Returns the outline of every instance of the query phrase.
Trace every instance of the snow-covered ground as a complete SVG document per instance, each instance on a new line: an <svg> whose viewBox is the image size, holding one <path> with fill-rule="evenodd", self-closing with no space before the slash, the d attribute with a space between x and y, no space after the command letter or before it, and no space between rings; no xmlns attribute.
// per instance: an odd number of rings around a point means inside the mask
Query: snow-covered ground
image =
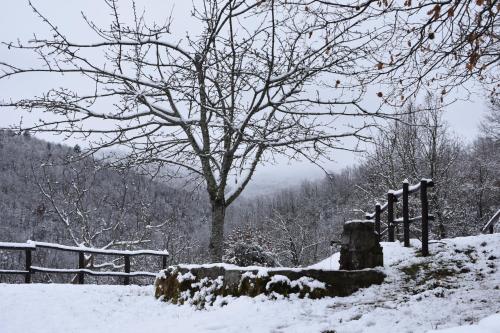
<svg viewBox="0 0 500 333"><path fill-rule="evenodd" d="M437 330L442 333L500 333L500 234L444 240L431 245L432 256L425 258L416 256L414 249L403 248L399 243L384 243L385 272L388 276L384 284L361 290L349 297L328 298L320 300L281 299L271 301L264 297L228 299L225 306L216 305L205 310L198 310L188 305L178 306L154 300L152 287L85 285L14 285L0 284L0 333L53 333L90 332L94 333L181 332L369 332L424 332ZM338 255L314 266L328 269L337 266Z"/></svg>

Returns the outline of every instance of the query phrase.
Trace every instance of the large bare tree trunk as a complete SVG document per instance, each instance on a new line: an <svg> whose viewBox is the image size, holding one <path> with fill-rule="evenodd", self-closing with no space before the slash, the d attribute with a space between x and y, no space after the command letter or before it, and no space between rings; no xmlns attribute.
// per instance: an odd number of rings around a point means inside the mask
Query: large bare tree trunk
<svg viewBox="0 0 500 333"><path fill-rule="evenodd" d="M214 200L212 203L212 219L209 250L211 262L222 262L223 248L224 226L226 205L225 205L224 201Z"/></svg>

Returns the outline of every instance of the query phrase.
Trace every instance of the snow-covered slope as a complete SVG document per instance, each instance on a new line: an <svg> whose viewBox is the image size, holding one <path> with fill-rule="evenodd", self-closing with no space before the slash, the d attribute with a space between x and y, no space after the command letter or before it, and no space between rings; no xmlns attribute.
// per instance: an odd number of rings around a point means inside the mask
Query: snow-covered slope
<svg viewBox="0 0 500 333"><path fill-rule="evenodd" d="M353 332L423 332L446 329L443 333L485 333L500 332L496 329L500 311L500 234L444 240L431 245L432 256L426 258L416 256L415 250L403 248L399 243L384 243L385 272L388 276L384 284L362 290L349 297L316 300L291 298L271 301L263 297L219 300L218 305L201 311L187 305L179 306L154 300L152 287L77 285L0 285L0 333L49 332L107 333L166 332ZM317 264L317 269L335 267L338 255Z"/></svg>
<svg viewBox="0 0 500 333"><path fill-rule="evenodd" d="M500 330L500 313L496 313L485 318L481 320L476 324L468 325L464 325L456 327L442 329L430 331L427 333L498 333Z"/></svg>
<svg viewBox="0 0 500 333"><path fill-rule="evenodd" d="M313 269L334 270L338 270L340 265L339 263L340 257L340 253L338 252L331 256L315 264L309 266L307 267Z"/></svg>

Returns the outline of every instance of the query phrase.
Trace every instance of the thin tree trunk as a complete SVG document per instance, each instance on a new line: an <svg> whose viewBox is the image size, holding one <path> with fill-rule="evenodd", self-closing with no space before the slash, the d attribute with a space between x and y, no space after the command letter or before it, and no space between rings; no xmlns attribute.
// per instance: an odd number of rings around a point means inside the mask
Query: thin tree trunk
<svg viewBox="0 0 500 333"><path fill-rule="evenodd" d="M210 241L209 249L211 262L222 262L224 233L225 211L226 207L224 201L212 201L212 219Z"/></svg>

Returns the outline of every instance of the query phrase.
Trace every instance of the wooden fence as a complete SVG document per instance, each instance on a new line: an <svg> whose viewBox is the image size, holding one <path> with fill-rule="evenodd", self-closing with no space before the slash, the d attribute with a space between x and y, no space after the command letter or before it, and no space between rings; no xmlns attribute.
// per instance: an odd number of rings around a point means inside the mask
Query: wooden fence
<svg viewBox="0 0 500 333"><path fill-rule="evenodd" d="M374 212L365 214L366 219L374 220L375 228L379 241L386 232L388 233L388 241L393 242L395 239L395 228L396 224L403 223L403 238L405 247L410 247L410 224L421 220L421 227L422 255L428 256L429 226L429 221L434 219L433 215L429 215L428 194L428 188L435 186L431 179L423 179L418 183L411 186L406 179L403 183L402 189L396 191L392 190L387 192L387 201L384 205L376 204ZM409 203L410 195L419 193L420 201L420 208L421 212L420 216L412 217L409 216ZM402 196L402 218L395 218L394 208L396 203ZM387 218L386 229L381 232L381 214L387 210Z"/></svg>
<svg viewBox="0 0 500 333"><path fill-rule="evenodd" d="M21 251L25 251L25 264L24 269L18 269L12 270L0 269L0 274L19 274L25 276L25 283L31 283L32 279L32 275L38 272L43 273L66 274L76 274L78 283L84 285L85 275L100 276L123 277L123 284L126 285L130 284L130 277L155 277L157 273L141 271L131 272L130 261L130 257L137 256L155 256L161 258L161 266L164 270L167 264L168 252L164 251L142 250L135 251L121 250L98 249L83 247L76 247L50 243L29 241L26 243L10 243L0 242L0 249L6 250ZM58 250L66 252L73 252L78 253L78 269L64 269L35 266L32 263L32 254L37 248L41 248ZM122 256L124 260L124 272L110 271L97 271L85 268L85 254L101 255Z"/></svg>

